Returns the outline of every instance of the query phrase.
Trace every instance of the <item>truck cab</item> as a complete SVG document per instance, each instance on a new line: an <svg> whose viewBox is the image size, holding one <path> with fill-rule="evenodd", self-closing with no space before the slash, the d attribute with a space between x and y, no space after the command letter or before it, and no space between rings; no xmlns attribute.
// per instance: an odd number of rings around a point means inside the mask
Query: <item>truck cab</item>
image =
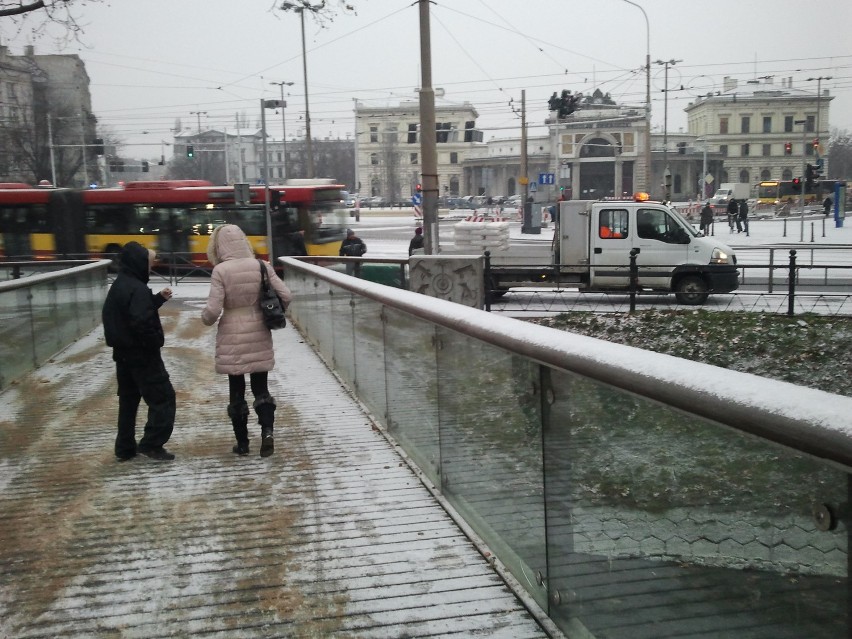
<svg viewBox="0 0 852 639"><path fill-rule="evenodd" d="M711 292L731 292L739 286L734 253L729 247L696 231L679 213L662 203L649 201L644 194L638 194L632 200L595 202L587 201L562 202L554 240L554 263L562 265L565 270L574 270L588 290L630 290L629 260L631 252L635 250L638 273L637 285L641 289L675 293L681 304L703 304Z"/></svg>

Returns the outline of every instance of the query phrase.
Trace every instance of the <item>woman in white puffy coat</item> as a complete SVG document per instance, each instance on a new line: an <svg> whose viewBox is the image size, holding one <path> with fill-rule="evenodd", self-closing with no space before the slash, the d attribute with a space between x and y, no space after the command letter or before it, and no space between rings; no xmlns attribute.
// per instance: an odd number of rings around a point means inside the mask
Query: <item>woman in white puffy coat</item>
<svg viewBox="0 0 852 639"><path fill-rule="evenodd" d="M245 396L245 374L249 375L254 401L253 406L261 428L261 456L266 457L274 452L273 424L276 405L268 390L267 378L275 363L271 332L265 325L259 304L261 283L261 265L266 270L269 283L281 299L288 303L293 299L291 293L268 263L257 260L244 232L236 225L228 224L217 227L211 235L208 247L208 259L214 266L211 278L210 292L202 316L203 323L209 326L219 321L215 352L215 369L217 373L227 374L229 382L229 403L227 411L232 423L237 443L233 448L234 454L245 455L249 454L248 419L249 412Z"/></svg>

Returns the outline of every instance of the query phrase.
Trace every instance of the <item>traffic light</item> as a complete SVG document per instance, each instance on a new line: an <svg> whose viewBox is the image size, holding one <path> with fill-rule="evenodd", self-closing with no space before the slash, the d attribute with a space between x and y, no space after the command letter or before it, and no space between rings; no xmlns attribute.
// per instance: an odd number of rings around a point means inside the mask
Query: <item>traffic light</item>
<svg viewBox="0 0 852 639"><path fill-rule="evenodd" d="M102 138L96 138L94 141L96 155L100 156L104 156L104 142Z"/></svg>
<svg viewBox="0 0 852 639"><path fill-rule="evenodd" d="M801 178L797 177L792 179L791 184L791 188L793 192L800 193L801 191Z"/></svg>
<svg viewBox="0 0 852 639"><path fill-rule="evenodd" d="M148 161L144 161L143 159L142 164L142 172L149 172L149 165Z"/></svg>
<svg viewBox="0 0 852 639"><path fill-rule="evenodd" d="M189 159L194 157L194 146L192 145L188 145L186 151L186 155Z"/></svg>
<svg viewBox="0 0 852 639"><path fill-rule="evenodd" d="M422 191L422 185L418 183L415 188L417 193L421 193Z"/></svg>
<svg viewBox="0 0 852 639"><path fill-rule="evenodd" d="M815 138L812 143L814 151L818 153L819 149L819 139L817 138Z"/></svg>
<svg viewBox="0 0 852 639"><path fill-rule="evenodd" d="M791 142L786 142L784 146L784 154L787 155L792 155L792 146Z"/></svg>
<svg viewBox="0 0 852 639"><path fill-rule="evenodd" d="M807 190L811 190L814 185L815 176L815 172L814 168L812 164L806 164L805 184Z"/></svg>

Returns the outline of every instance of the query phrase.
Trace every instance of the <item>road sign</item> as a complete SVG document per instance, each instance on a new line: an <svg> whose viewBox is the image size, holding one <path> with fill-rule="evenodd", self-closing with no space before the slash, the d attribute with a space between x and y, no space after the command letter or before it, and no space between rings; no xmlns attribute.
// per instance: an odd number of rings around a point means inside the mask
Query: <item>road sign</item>
<svg viewBox="0 0 852 639"><path fill-rule="evenodd" d="M418 206L422 204L422 194L420 193L415 193L411 198L412 203L416 206Z"/></svg>
<svg viewBox="0 0 852 639"><path fill-rule="evenodd" d="M521 185L525 185L529 184L529 178L525 176L520 176L519 178L519 182Z"/></svg>
<svg viewBox="0 0 852 639"><path fill-rule="evenodd" d="M552 173L540 173L538 177L538 184L545 185L551 185L555 183L555 175Z"/></svg>
<svg viewBox="0 0 852 639"><path fill-rule="evenodd" d="M532 192L537 192L537 183L533 182L529 184L529 191Z"/></svg>

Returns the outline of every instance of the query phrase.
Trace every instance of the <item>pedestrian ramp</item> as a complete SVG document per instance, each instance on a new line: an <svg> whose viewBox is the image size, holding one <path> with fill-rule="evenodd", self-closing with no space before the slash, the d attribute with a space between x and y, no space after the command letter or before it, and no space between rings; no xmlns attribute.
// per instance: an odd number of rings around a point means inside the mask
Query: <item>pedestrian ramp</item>
<svg viewBox="0 0 852 639"><path fill-rule="evenodd" d="M117 408L113 364L99 328L0 395L0 636L20 639L70 637L490 637L518 639L548 636L325 365L292 327L274 333L277 367L270 375L270 391L277 400L275 455L259 458L259 425L252 424L251 456L239 457L230 452L234 437L226 414L227 380L213 371L214 329L201 325L201 300L172 301L160 310L167 338L163 356L178 395L175 432L166 447L177 455L175 462L156 462L143 457L117 463L112 451ZM144 403L137 421L140 432L144 419Z"/></svg>

